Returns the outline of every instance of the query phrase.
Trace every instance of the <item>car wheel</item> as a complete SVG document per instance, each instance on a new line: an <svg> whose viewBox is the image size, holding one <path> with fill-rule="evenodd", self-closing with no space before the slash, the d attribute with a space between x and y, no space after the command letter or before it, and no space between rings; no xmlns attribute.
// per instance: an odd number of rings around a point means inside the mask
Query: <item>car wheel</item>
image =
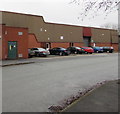
<svg viewBox="0 0 120 114"><path fill-rule="evenodd" d="M38 52L36 55L38 58L40 56Z"/></svg>
<svg viewBox="0 0 120 114"><path fill-rule="evenodd" d="M28 58L31 58L31 55L28 55Z"/></svg>
<svg viewBox="0 0 120 114"><path fill-rule="evenodd" d="M32 56L31 54L30 58L34 57Z"/></svg>
<svg viewBox="0 0 120 114"><path fill-rule="evenodd" d="M44 57L47 57L47 55L44 55Z"/></svg>
<svg viewBox="0 0 120 114"><path fill-rule="evenodd" d="M61 56L64 54L61 52L58 54Z"/></svg>
<svg viewBox="0 0 120 114"><path fill-rule="evenodd" d="M77 54L77 51L75 51L74 54Z"/></svg>

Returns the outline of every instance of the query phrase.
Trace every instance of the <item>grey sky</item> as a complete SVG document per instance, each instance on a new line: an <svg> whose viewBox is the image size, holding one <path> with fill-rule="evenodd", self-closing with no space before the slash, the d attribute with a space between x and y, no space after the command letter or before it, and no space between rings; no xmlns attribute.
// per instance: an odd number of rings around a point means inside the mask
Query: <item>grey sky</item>
<svg viewBox="0 0 120 114"><path fill-rule="evenodd" d="M23 13L39 15L43 16L45 21L50 22L57 23L61 23L74 25L87 26L97 26L95 27L102 25L106 23L110 23L117 24L118 22L118 15L117 11L114 11L107 16L104 20L105 14L100 15L102 16L97 16L93 19L89 19L91 18L89 16L82 21L80 21L82 20L77 18L79 15L80 11L82 11L81 6L78 6L74 4L69 4L70 0L23 0L19 1L15 0L0 0L1 1L0 6L0 10L6 11L10 11Z"/></svg>

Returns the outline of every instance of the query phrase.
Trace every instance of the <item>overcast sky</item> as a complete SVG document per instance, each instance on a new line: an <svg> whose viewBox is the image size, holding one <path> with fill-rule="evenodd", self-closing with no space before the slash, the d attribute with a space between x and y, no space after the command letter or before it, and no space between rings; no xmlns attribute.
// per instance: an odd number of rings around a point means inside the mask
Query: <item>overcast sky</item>
<svg viewBox="0 0 120 114"><path fill-rule="evenodd" d="M107 16L105 20L105 15L104 13L99 16L96 16L94 19L90 17L89 16L84 19L84 21L80 21L82 20L77 18L81 15L78 14L82 11L82 4L78 6L78 5L73 4L69 4L69 2L72 0L23 0L19 1L15 0L0 0L0 10L5 11L19 12L22 13L33 14L43 16L45 21L48 22L56 23L69 24L73 25L88 26L98 27L106 23L110 23L117 24L118 22L118 15L117 11L114 11Z"/></svg>

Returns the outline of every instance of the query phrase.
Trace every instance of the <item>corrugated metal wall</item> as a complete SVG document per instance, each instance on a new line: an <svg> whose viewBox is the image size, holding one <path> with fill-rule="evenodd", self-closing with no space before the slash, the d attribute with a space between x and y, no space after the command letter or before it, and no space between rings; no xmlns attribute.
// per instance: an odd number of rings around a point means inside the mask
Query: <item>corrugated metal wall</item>
<svg viewBox="0 0 120 114"><path fill-rule="evenodd" d="M66 25L60 24L48 23L44 22L44 21L43 17L39 16L29 15L15 13L7 12L3 12L3 23L7 25L7 26L20 27L24 27L29 29L29 33L34 33L36 36L39 42L83 42L83 27L79 26ZM117 32L113 32L111 33L110 30L105 29L91 28L92 35L91 40L95 41L93 42L97 42L110 43L111 41L111 35L112 33L112 40L114 43L118 42L117 38Z"/></svg>

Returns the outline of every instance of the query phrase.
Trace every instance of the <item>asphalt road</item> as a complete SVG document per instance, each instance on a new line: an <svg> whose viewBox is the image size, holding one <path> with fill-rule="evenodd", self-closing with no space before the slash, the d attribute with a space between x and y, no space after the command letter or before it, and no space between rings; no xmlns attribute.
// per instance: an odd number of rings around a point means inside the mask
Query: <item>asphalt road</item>
<svg viewBox="0 0 120 114"><path fill-rule="evenodd" d="M32 59L37 59L37 63L25 65L13 66L6 67L2 68L2 82L3 86L2 89L3 95L2 99L3 107L3 112L46 112L51 105L56 105L60 104L66 99L72 95L76 94L79 90L83 90L99 82L106 80L111 80L118 79L118 54L102 54L100 55L90 55L64 57L44 58L34 58Z"/></svg>

